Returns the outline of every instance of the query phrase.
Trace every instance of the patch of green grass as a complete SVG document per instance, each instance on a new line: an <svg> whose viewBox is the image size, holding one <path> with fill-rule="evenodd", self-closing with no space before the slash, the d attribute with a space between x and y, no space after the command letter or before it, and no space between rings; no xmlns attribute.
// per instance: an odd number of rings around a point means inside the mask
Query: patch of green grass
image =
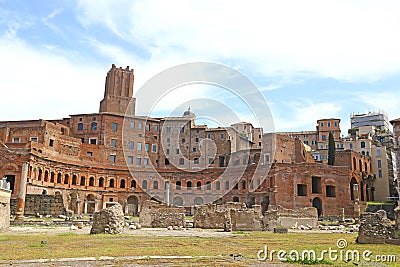
<svg viewBox="0 0 400 267"><path fill-rule="evenodd" d="M79 234L75 233L68 232L64 233L58 233L57 236L76 236Z"/></svg>
<svg viewBox="0 0 400 267"><path fill-rule="evenodd" d="M311 259L301 259L295 260L287 259L284 261L282 262L289 263L296 263L304 265L331 265L334 264L330 262L325 260Z"/></svg>
<svg viewBox="0 0 400 267"><path fill-rule="evenodd" d="M33 244L28 244L29 249L30 248L45 247L48 245L44 243L35 243Z"/></svg>
<svg viewBox="0 0 400 267"><path fill-rule="evenodd" d="M237 232L232 232L232 234L237 235L249 234L247 232L241 231L235 231Z"/></svg>

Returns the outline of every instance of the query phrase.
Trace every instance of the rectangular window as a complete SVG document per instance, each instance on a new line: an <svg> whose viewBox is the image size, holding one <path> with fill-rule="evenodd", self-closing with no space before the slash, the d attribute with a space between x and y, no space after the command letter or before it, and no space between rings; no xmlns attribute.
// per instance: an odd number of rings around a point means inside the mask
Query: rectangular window
<svg viewBox="0 0 400 267"><path fill-rule="evenodd" d="M221 139L224 139L224 134L221 134Z"/></svg>
<svg viewBox="0 0 400 267"><path fill-rule="evenodd" d="M196 133L199 134L199 129L196 129Z"/></svg>
<svg viewBox="0 0 400 267"><path fill-rule="evenodd" d="M194 164L199 164L199 158L194 158Z"/></svg>
<svg viewBox="0 0 400 267"><path fill-rule="evenodd" d="M30 141L33 142L38 142L38 137L30 137Z"/></svg>
<svg viewBox="0 0 400 267"><path fill-rule="evenodd" d="M116 160L116 155L110 155L110 162L114 163Z"/></svg>
<svg viewBox="0 0 400 267"><path fill-rule="evenodd" d="M83 123L78 123L77 128L78 131L83 131Z"/></svg>
<svg viewBox="0 0 400 267"><path fill-rule="evenodd" d="M307 185L301 184L297 184L297 195L300 196L307 196Z"/></svg>
<svg viewBox="0 0 400 267"><path fill-rule="evenodd" d="M134 129L135 125L135 122L130 122L130 128L133 129Z"/></svg>
<svg viewBox="0 0 400 267"><path fill-rule="evenodd" d="M326 196L329 197L336 197L335 188L335 186L331 186L327 185L326 188Z"/></svg>
<svg viewBox="0 0 400 267"><path fill-rule="evenodd" d="M184 127L181 127L180 132L183 133L184 131Z"/></svg>
<svg viewBox="0 0 400 267"><path fill-rule="evenodd" d="M208 134L207 137L209 139L211 139L211 134Z"/></svg>
<svg viewBox="0 0 400 267"><path fill-rule="evenodd" d="M141 158L137 157L139 158L136 158L136 165L140 166L141 164Z"/></svg>
<svg viewBox="0 0 400 267"><path fill-rule="evenodd" d="M143 125L140 121L138 124L138 130L142 130L143 129Z"/></svg>
<svg viewBox="0 0 400 267"><path fill-rule="evenodd" d="M214 164L214 158L209 158L208 162L209 160L209 164Z"/></svg>
<svg viewBox="0 0 400 267"><path fill-rule="evenodd" d="M134 142L133 141L129 141L128 145L129 149L134 149Z"/></svg>
<svg viewBox="0 0 400 267"><path fill-rule="evenodd" d="M118 128L118 123L112 123L112 130L113 132L117 132Z"/></svg>
<svg viewBox="0 0 400 267"><path fill-rule="evenodd" d="M192 150L193 152L197 152L197 148L195 147L193 147Z"/></svg>
<svg viewBox="0 0 400 267"><path fill-rule="evenodd" d="M128 161L129 166L130 165L134 164L133 163L133 156L128 156L127 160L128 158L127 162Z"/></svg>
<svg viewBox="0 0 400 267"><path fill-rule="evenodd" d="M182 143L185 143L185 138L182 138Z"/></svg>
<svg viewBox="0 0 400 267"><path fill-rule="evenodd" d="M139 142L137 144L137 150L142 150L142 144L143 143Z"/></svg>
<svg viewBox="0 0 400 267"><path fill-rule="evenodd" d="M166 154L169 155L170 153L170 149L166 149Z"/></svg>
<svg viewBox="0 0 400 267"><path fill-rule="evenodd" d="M14 137L13 139L13 143L20 143L20 137Z"/></svg>
<svg viewBox="0 0 400 267"><path fill-rule="evenodd" d="M149 165L149 159L148 158L144 158L144 165L147 166Z"/></svg>
<svg viewBox="0 0 400 267"><path fill-rule="evenodd" d="M322 128L324 125L324 123L322 122L320 124Z"/></svg>
<svg viewBox="0 0 400 267"><path fill-rule="evenodd" d="M148 131L150 131L150 124L146 124L145 126L145 130Z"/></svg>
<svg viewBox="0 0 400 267"><path fill-rule="evenodd" d="M327 126L330 127L331 125L330 121L329 123L328 121Z"/></svg>
<svg viewBox="0 0 400 267"><path fill-rule="evenodd" d="M376 152L376 156L379 157L381 156L381 152L380 149L377 149Z"/></svg>
<svg viewBox="0 0 400 267"><path fill-rule="evenodd" d="M171 132L171 127L167 126L169 127L166 127L166 131L169 132Z"/></svg>
<svg viewBox="0 0 400 267"><path fill-rule="evenodd" d="M117 145L117 140L115 139L111 139L110 146L115 148Z"/></svg>
<svg viewBox="0 0 400 267"><path fill-rule="evenodd" d="M54 146L54 141L55 140L51 139L49 141L49 146L52 147Z"/></svg>
<svg viewBox="0 0 400 267"><path fill-rule="evenodd" d="M147 143L145 143L145 150L146 152L149 151L149 144Z"/></svg>
<svg viewBox="0 0 400 267"><path fill-rule="evenodd" d="M314 193L318 194L322 193L321 178L322 177L317 177L313 176L312 179L312 193Z"/></svg>
<svg viewBox="0 0 400 267"><path fill-rule="evenodd" d="M180 153L179 149L176 149L176 154L179 154Z"/></svg>
<svg viewBox="0 0 400 267"><path fill-rule="evenodd" d="M152 144L152 152L157 152L157 146L154 144Z"/></svg>
<svg viewBox="0 0 400 267"><path fill-rule="evenodd" d="M325 141L326 139L326 135L322 135L322 140Z"/></svg>
<svg viewBox="0 0 400 267"><path fill-rule="evenodd" d="M383 177L382 170L378 170L378 177L381 178Z"/></svg>
<svg viewBox="0 0 400 267"><path fill-rule="evenodd" d="M170 142L170 138L167 138L167 142L169 143Z"/></svg>
<svg viewBox="0 0 400 267"><path fill-rule="evenodd" d="M94 154L93 153L89 151L87 151L87 156L90 157Z"/></svg>
<svg viewBox="0 0 400 267"><path fill-rule="evenodd" d="M89 144L97 145L97 138L89 138Z"/></svg>
<svg viewBox="0 0 400 267"><path fill-rule="evenodd" d="M349 145L350 150L354 149L353 148L353 144L351 142Z"/></svg>
<svg viewBox="0 0 400 267"><path fill-rule="evenodd" d="M158 132L158 125L153 125L153 130L156 132Z"/></svg>
<svg viewBox="0 0 400 267"><path fill-rule="evenodd" d="M378 168L382 168L382 161L381 160L377 160L377 164Z"/></svg>
<svg viewBox="0 0 400 267"><path fill-rule="evenodd" d="M195 142L199 142L199 138L196 137L195 140Z"/></svg>
<svg viewBox="0 0 400 267"><path fill-rule="evenodd" d="M366 144L363 140L361 143L361 148L365 148Z"/></svg>

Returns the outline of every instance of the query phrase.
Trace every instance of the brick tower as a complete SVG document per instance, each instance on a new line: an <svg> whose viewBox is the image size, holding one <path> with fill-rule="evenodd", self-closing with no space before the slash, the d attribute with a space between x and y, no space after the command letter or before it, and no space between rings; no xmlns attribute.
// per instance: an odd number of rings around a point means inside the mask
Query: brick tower
<svg viewBox="0 0 400 267"><path fill-rule="evenodd" d="M105 85L105 89L104 98L101 100L99 112L102 113L110 113L122 115L128 115L135 116L135 101L136 101L133 97L133 90L134 76L133 69L129 69L129 65L126 69L118 68L112 63L112 67L107 74ZM129 103L132 101L131 105Z"/></svg>

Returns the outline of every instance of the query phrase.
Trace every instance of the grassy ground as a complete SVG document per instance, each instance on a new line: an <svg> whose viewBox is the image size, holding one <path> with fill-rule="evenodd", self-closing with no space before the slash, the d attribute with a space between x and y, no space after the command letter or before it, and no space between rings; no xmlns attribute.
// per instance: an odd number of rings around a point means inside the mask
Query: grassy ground
<svg viewBox="0 0 400 267"><path fill-rule="evenodd" d="M337 249L336 243L338 239L343 238L347 240L348 245L344 250L357 250L361 252L365 250L371 250L374 255L380 254L387 255L397 255L397 261L400 266L400 251L399 246L391 245L363 245L355 243L356 235L331 233L299 233L277 234L269 232L234 232L223 237L169 236L142 236L129 234L119 235L101 235L78 234L70 232L52 234L34 233L21 233L17 234L7 233L0 233L0 260L16 260L50 258L92 257L109 256L152 256L156 255L163 256L209 256L213 258L197 258L185 261L190 264L213 265L223 264L228 265L244 265L261 263L257 259L257 252L267 246L269 251L274 250L293 250L302 251L308 249L313 249L319 252L330 249ZM164 260L147 259L149 260L136 260L136 264L153 264ZM333 262L338 265L345 266L345 262ZM183 262L180 260L175 260L176 265ZM235 258L239 254L244 257ZM351 262L349 266L354 266Z"/></svg>

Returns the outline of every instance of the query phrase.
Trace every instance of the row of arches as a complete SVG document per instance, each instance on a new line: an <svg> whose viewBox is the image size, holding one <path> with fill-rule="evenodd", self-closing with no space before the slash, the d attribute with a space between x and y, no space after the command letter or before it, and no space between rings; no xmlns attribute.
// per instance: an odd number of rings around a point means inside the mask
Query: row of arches
<svg viewBox="0 0 400 267"><path fill-rule="evenodd" d="M356 158L357 157L353 157L353 170L357 170L363 172L369 172L371 171L369 162L365 161L364 160L364 163L362 159L358 159L358 162Z"/></svg>

